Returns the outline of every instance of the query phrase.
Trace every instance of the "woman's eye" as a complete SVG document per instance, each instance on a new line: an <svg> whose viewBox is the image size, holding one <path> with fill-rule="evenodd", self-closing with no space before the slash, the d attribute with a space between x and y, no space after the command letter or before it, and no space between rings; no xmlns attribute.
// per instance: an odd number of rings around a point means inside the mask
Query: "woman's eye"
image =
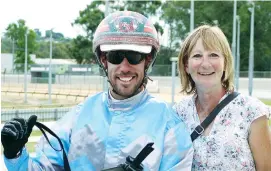
<svg viewBox="0 0 271 171"><path fill-rule="evenodd" d="M218 54L214 53L212 53L211 52L210 57L219 57Z"/></svg>
<svg viewBox="0 0 271 171"><path fill-rule="evenodd" d="M196 54L191 57L195 58L200 58L202 56L200 54Z"/></svg>

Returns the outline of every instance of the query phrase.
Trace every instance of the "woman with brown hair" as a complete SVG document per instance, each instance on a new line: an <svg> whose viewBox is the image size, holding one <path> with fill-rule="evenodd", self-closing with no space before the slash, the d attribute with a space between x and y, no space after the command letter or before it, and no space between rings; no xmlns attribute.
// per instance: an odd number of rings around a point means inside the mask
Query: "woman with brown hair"
<svg viewBox="0 0 271 171"><path fill-rule="evenodd" d="M188 95L178 103L174 107L180 117L186 124L190 133L196 132L198 137L193 141L194 150L194 155L192 169L197 171L206 170L262 170L271 170L271 140L270 131L268 127L268 117L270 117L270 112L267 106L257 99L252 97L240 94L231 101L219 112L205 129L199 126L221 101L234 92L233 79L233 59L228 41L221 29L216 26L203 25L195 29L183 42L179 56L179 70L181 81L182 91ZM198 126L202 129L195 130Z"/></svg>

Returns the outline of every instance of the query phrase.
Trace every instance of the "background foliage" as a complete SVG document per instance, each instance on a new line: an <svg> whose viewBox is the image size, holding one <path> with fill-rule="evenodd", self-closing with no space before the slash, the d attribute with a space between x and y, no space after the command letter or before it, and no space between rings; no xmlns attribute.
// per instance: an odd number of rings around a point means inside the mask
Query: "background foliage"
<svg viewBox="0 0 271 171"><path fill-rule="evenodd" d="M130 10L139 12L152 19L161 36L166 31L165 28L168 27L168 45L162 46L155 63L159 65L166 64L170 64L169 58L173 56L177 56L181 45L182 40L186 37L189 32L190 26L190 1L134 1L123 0L119 1L109 1L110 12L118 10ZM95 63L95 58L92 49L92 43L93 35L97 26L104 17L104 12L101 7L105 5L105 1L92 1L84 10L80 11L78 17L70 24L80 26L85 30L86 35L79 35L73 39L67 38L61 33L53 33L54 44L53 45L53 58L68 58L75 59L78 64L82 64ZM16 57L15 63L23 63L24 59L24 44L25 40L24 35L27 28L29 30L28 39L28 51L37 55L38 58L49 58L49 44L50 30L46 31L45 35L43 38L39 29L30 29L25 25L26 21L19 19L17 23L12 23L7 27L6 32L2 40L1 47L2 53L12 53L12 40L14 40ZM269 40L271 36L271 1L255 1L255 7L254 58L254 71L271 71L271 41ZM194 23L195 27L204 24L218 25L224 32L227 37L230 44L232 43L233 9L233 1L194 1ZM248 70L248 64L250 36L250 11L248 10L251 6L250 2L242 1L237 1L237 13L240 17L241 21L240 48L240 71Z"/></svg>

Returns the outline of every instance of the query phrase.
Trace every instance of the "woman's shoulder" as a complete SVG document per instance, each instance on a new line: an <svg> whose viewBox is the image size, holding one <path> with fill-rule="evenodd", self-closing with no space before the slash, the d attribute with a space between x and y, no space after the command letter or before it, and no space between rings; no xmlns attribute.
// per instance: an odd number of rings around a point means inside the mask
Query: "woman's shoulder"
<svg viewBox="0 0 271 171"><path fill-rule="evenodd" d="M257 108L266 108L267 106L261 101L257 98L250 96L240 93L240 94L237 99L236 104L242 106L246 108L252 108L250 109Z"/></svg>
<svg viewBox="0 0 271 171"><path fill-rule="evenodd" d="M241 116L249 122L251 122L256 119L260 117L266 115L269 119L270 117L270 108L257 98L249 96L244 94L240 94L238 98L236 99L235 104L236 105L240 107L241 113L240 111Z"/></svg>

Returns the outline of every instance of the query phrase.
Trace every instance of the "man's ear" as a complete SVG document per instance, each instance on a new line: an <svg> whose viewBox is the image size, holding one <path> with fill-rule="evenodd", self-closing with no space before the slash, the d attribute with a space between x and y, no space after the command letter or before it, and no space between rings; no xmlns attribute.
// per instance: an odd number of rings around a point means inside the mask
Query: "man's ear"
<svg viewBox="0 0 271 171"><path fill-rule="evenodd" d="M145 66L149 66L151 64L152 60L152 58L151 54L148 54L146 58L145 59Z"/></svg>
<svg viewBox="0 0 271 171"><path fill-rule="evenodd" d="M104 54L101 54L100 59L101 62L104 68L107 69L107 60Z"/></svg>

